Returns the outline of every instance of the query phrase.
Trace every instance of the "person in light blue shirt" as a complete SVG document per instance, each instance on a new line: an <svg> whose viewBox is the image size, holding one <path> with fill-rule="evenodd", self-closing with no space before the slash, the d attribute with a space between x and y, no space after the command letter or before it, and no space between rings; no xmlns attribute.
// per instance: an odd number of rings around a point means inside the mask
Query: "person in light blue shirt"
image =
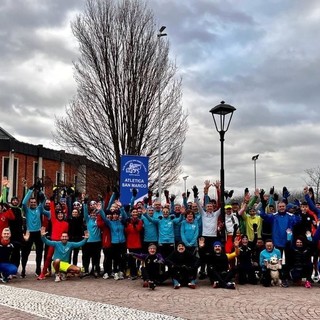
<svg viewBox="0 0 320 320"><path fill-rule="evenodd" d="M186 219L181 222L181 235L182 241L185 245L187 250L194 254L197 248L197 243L199 235L199 225L197 221L195 220L193 211L189 209L186 212Z"/></svg>
<svg viewBox="0 0 320 320"><path fill-rule="evenodd" d="M158 240L160 254L165 258L174 251L175 238L174 237L174 225L180 223L183 219L184 209L179 218L175 218L173 215L169 217L169 208L164 207L162 210L162 215L157 218L151 218L148 214L144 214L146 219L154 223L158 228L159 239Z"/></svg>
<svg viewBox="0 0 320 320"><path fill-rule="evenodd" d="M89 271L90 259L92 262L92 273L96 279L100 273L100 260L102 244L101 231L97 223L97 215L101 215L102 219L105 219L105 214L101 207L103 207L102 203L94 201L89 201L89 208L87 204L83 204L84 215L84 219L89 233L89 237L87 243L83 246L82 250L83 254L83 266L85 270L85 276L89 275Z"/></svg>
<svg viewBox="0 0 320 320"><path fill-rule="evenodd" d="M41 272L41 264L44 244L41 240L41 236L40 232L41 226L41 220L43 215L50 218L50 211L44 209L45 196L40 190L39 195L40 202L38 206L36 198L32 197L34 190L34 185L28 191L24 198L22 202L22 207L24 214L26 218L26 225L27 231L31 233L29 239L26 243L22 250L22 256L21 261L22 267L21 276L23 279L26 275L26 266L31 250L33 244L35 244L36 254L36 269L35 273L38 277Z"/></svg>
<svg viewBox="0 0 320 320"><path fill-rule="evenodd" d="M143 215L141 216L144 226L144 230L143 247L143 251L144 253L148 253L148 248L150 244L157 244L158 242L158 231L157 227L153 222L149 220ZM153 206L152 208L151 206L147 208L147 214L151 217L153 217L154 211Z"/></svg>
<svg viewBox="0 0 320 320"><path fill-rule="evenodd" d="M270 262L271 257L276 257L278 260L280 265L282 262L282 258L280 250L275 248L272 240L268 238L265 242L265 249L261 251L259 260L259 264L261 268L262 272L261 283L263 286L268 287L271 285L271 278L270 271L267 267L267 263Z"/></svg>
<svg viewBox="0 0 320 320"><path fill-rule="evenodd" d="M67 232L63 232L61 236L61 241L53 241L49 240L45 237L46 233L45 228L41 228L41 238L44 243L49 246L53 246L54 248L53 262L52 264L55 271L55 282L59 282L64 278L61 273L66 274L66 273L77 274L81 274L81 268L76 266L69 263L72 250L81 247L85 245L88 240L89 236L88 231L84 235L84 240L77 242L69 242L69 237Z"/></svg>

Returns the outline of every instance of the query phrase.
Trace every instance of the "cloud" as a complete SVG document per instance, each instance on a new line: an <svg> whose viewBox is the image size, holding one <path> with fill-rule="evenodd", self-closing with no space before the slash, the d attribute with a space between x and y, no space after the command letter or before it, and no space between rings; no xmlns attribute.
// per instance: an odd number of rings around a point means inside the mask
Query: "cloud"
<svg viewBox="0 0 320 320"><path fill-rule="evenodd" d="M183 105L189 114L189 129L183 151L183 156L181 181L171 188L173 192L180 193L184 187L182 177L188 175L187 186L198 185L200 190L205 179L218 179L220 167L220 145L219 136L214 127L209 110L223 100L236 107L230 128L225 137L225 165L226 187L235 189L239 196L245 187L253 188L254 184L252 155L259 153L260 157L257 161L257 185L266 189L273 185L281 189L283 185L300 190L304 184L304 170L318 165L318 142L320 137L318 107L318 94L320 83L318 68L320 62L319 51L320 7L318 1L286 0L282 1L190 0L179 1L165 0L149 0L148 3L153 10L159 26L165 25L167 34L166 41L170 42L170 56L177 61L179 73L183 78ZM0 104L2 112L1 126L19 140L52 147L51 132L54 128L54 115L61 115L76 92L72 63L78 56L78 47L70 29L70 22L84 7L85 0L73 0L63 1L18 0L0 2Z"/></svg>

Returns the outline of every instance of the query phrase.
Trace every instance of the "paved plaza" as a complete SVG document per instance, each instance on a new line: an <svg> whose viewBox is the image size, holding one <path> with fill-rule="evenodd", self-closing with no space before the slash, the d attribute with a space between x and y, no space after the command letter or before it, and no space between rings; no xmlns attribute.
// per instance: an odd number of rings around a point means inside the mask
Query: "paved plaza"
<svg viewBox="0 0 320 320"><path fill-rule="evenodd" d="M178 319L281 319L320 319L320 287L317 283L310 289L299 287L282 288L278 287L265 288L251 285L237 286L237 290L214 289L209 286L208 280L200 280L198 288L194 290L182 287L178 290L174 290L169 282L162 286L157 287L154 291L142 287L141 279L133 281L128 279L116 281L112 279L92 278L79 279L75 277L56 284L53 277L42 281L37 281L31 271L25 279L14 279L8 284L0 284L0 309L1 319L133 319L161 319L165 320Z"/></svg>
<svg viewBox="0 0 320 320"><path fill-rule="evenodd" d="M17 319L31 320L38 319L72 320L93 319L109 319L113 320L128 319L148 319L161 320L194 319L204 320L215 319L244 319L248 320L269 319L288 319L292 320L301 319L320 319L320 285L316 284L310 289L293 286L287 288L275 287L265 288L259 285L255 286L251 285L237 286L236 290L214 289L209 285L208 279L200 280L196 289L183 287L178 290L173 289L169 280L162 286L157 286L154 291L142 287L142 279L133 280L127 279L116 281L112 279L106 279L89 277L82 279L75 277L58 283L54 283L54 277L39 282L34 275L35 266L34 259L34 254L32 251L25 279L16 278L7 284L0 284L0 319L12 320Z"/></svg>

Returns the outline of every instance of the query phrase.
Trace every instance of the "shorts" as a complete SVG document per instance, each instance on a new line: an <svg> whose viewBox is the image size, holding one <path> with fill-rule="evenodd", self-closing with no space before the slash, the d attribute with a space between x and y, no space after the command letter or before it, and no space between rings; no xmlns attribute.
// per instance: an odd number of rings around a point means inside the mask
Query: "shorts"
<svg viewBox="0 0 320 320"><path fill-rule="evenodd" d="M67 271L71 265L72 264L67 263L69 262L60 261L59 270L57 271L56 269L55 272L67 272ZM54 266L52 262L52 266L54 270Z"/></svg>

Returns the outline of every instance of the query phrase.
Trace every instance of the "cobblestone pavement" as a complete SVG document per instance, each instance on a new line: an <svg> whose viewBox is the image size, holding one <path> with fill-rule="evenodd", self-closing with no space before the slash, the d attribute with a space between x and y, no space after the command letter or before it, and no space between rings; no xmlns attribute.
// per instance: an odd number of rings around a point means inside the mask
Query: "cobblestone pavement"
<svg viewBox="0 0 320 320"><path fill-rule="evenodd" d="M53 277L42 281L37 281L31 273L26 279L13 279L10 284L0 285L1 298L0 303L1 319L17 319L69 319L174 319L173 317L185 319L274 319L319 319L320 315L320 285L315 285L310 289L299 287L282 288L278 287L265 288L252 285L238 286L236 290L212 289L209 285L208 280L201 280L198 287L194 290L182 287L178 290L174 290L169 282L162 286L157 287L154 291L142 287L142 280L133 281L128 279L116 281L112 279L92 278L79 279L75 277L56 284ZM157 313L153 315L144 312L140 313L135 310ZM124 307L129 309L116 308L112 306ZM13 303L10 299L20 301ZM164 315L161 318L158 314ZM12 309L7 307L12 305Z"/></svg>
<svg viewBox="0 0 320 320"><path fill-rule="evenodd" d="M81 279L74 277L58 283L54 283L54 277L39 282L32 273L34 266L31 262L28 268L26 279L17 278L6 284L0 284L0 319L22 319L26 320L41 319L156 319L226 319L244 319L248 320L269 319L295 320L302 319L320 319L320 284L315 284L310 290L303 287L291 286L287 288L275 287L265 288L259 285L255 286L251 285L237 286L236 290L216 289L211 288L207 279L199 281L198 286L195 290L185 287L175 291L168 280L163 286L159 286L153 291L147 288L143 288L141 279L133 281L128 279L116 281L114 279L90 278Z"/></svg>

